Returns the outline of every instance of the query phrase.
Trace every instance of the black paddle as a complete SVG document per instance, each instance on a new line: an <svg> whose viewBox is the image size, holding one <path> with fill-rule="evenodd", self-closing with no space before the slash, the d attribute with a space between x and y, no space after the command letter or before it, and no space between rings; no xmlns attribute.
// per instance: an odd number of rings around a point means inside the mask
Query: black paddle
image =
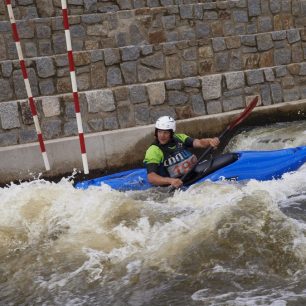
<svg viewBox="0 0 306 306"><path fill-rule="evenodd" d="M218 137L220 141L221 142L226 134L233 129L247 118L255 107L258 101L258 96L256 96L251 102L237 118L232 121ZM183 182L186 178L196 167L213 149L214 148L210 146L204 151L197 161L188 172L187 172L180 178ZM176 188L172 186L169 191L169 192L173 192Z"/></svg>

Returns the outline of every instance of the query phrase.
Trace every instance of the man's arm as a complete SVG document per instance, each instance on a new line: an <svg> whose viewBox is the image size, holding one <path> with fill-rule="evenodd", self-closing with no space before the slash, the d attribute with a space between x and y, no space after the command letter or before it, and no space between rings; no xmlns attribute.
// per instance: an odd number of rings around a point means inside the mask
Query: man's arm
<svg viewBox="0 0 306 306"><path fill-rule="evenodd" d="M194 139L193 142L193 147L196 148L206 148L210 146L214 148L216 148L219 144L220 142L218 138L216 137L214 138L210 138Z"/></svg>
<svg viewBox="0 0 306 306"><path fill-rule="evenodd" d="M177 178L163 177L154 172L151 172L147 174L148 181L152 184L156 186L159 186L170 185L176 188L178 188L184 183L179 179Z"/></svg>

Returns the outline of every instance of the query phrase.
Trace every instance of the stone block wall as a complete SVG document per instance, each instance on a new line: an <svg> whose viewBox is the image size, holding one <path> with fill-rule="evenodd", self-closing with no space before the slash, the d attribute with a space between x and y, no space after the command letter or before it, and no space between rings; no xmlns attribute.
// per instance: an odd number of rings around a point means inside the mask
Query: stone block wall
<svg viewBox="0 0 306 306"><path fill-rule="evenodd" d="M214 38L201 40L191 40L151 45L133 46L118 48L97 49L92 51L76 52L74 58L76 67L78 86L80 91L114 87L131 84L139 84L171 79L206 75L220 72L237 71L256 68L278 66L297 62L303 62L306 58L306 36L304 30L293 29L255 34ZM66 55L51 56L28 59L26 63L34 96L55 95L71 92L71 85L68 60ZM1 63L1 72L0 83L3 89L0 93L0 101L4 101L20 99L27 97L18 60L14 61L5 61Z"/></svg>
<svg viewBox="0 0 306 306"><path fill-rule="evenodd" d="M115 12L121 10L137 9L147 7L159 7L172 5L210 2L214 2L217 0L199 0L201 1L193 0L67 0L67 1L71 15L79 15L93 13L100 13ZM14 9L16 18L19 19L26 19L50 17L61 15L61 0L12 0L12 5ZM7 20L4 2L0 2L0 20Z"/></svg>
<svg viewBox="0 0 306 306"><path fill-rule="evenodd" d="M245 1L239 0L237 1L225 1L184 5L175 5L163 7L128 10L119 11L115 13L76 15L71 16L69 20L72 38L73 51L78 51L120 47L134 45L156 44L186 40L205 39L215 37L223 37L261 33L284 30L294 28L303 28L306 24L306 0L298 0L286 1L287 5L272 5L276 2L284 3L282 0L275 1L269 0L261 1L267 5L260 6L260 0ZM17 22L22 47L27 58L53 55L65 53L65 37L61 17L24 20ZM0 25L0 60L17 59L17 54L9 22L2 21Z"/></svg>
<svg viewBox="0 0 306 306"><path fill-rule="evenodd" d="M243 108L254 95L260 95L262 106L306 98L306 33L304 27L306 23L306 0L238 0L220 1L172 0L127 0L123 1L71 0L69 4L71 30L82 116L85 133L113 130L153 123L161 115L168 114L180 119L225 112ZM17 23L32 91L36 101L44 138L49 139L77 135L77 130L65 44L63 27L60 15L60 0L15 0L14 11L20 19ZM0 146L4 146L35 142L37 137L26 97L26 93L9 22L0 20ZM7 20L5 7L0 4L0 17Z"/></svg>
<svg viewBox="0 0 306 306"><path fill-rule="evenodd" d="M260 96L261 105L268 105L302 99L306 99L306 63L296 63L287 65L233 72L168 80L137 85L128 85L111 88L82 92L80 96L81 107L85 133L119 129L123 128L149 124L155 121L161 115L168 114L176 118L189 118L202 115L220 113L242 108L256 95ZM38 98L37 103L39 116L46 139L77 135L77 129L72 96L68 94L49 96ZM0 117L1 125L0 142L1 146L32 142L36 141L36 134L27 100L20 100L0 103Z"/></svg>

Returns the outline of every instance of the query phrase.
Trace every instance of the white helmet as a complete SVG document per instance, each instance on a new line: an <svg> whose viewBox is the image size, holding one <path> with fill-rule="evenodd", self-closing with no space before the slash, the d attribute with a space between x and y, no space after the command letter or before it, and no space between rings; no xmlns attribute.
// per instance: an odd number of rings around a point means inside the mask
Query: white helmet
<svg viewBox="0 0 306 306"><path fill-rule="evenodd" d="M172 117L168 116L161 116L156 122L155 127L156 129L165 130L172 130L174 133L176 129L176 124L174 119Z"/></svg>

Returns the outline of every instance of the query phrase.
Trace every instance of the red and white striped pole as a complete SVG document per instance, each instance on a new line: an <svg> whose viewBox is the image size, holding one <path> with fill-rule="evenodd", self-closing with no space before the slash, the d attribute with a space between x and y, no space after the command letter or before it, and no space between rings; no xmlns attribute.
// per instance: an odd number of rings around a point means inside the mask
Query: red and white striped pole
<svg viewBox="0 0 306 306"><path fill-rule="evenodd" d="M84 136L80 108L79 98L77 86L75 68L72 50L71 37L70 33L68 15L67 4L66 0L61 0L63 19L63 23L65 31L66 44L67 48L69 64L70 74L71 79L75 110L78 130L79 136L80 146L81 150L84 173L87 174L89 173L87 157Z"/></svg>
<svg viewBox="0 0 306 306"><path fill-rule="evenodd" d="M45 167L46 170L50 170L50 167L48 159L42 134L37 114L36 106L33 98L31 88L28 77L26 68L19 37L16 24L14 15L11 3L11 0L5 0L6 2L8 12L14 38L18 55L19 60L22 72L26 90L30 107L34 122L41 151Z"/></svg>

